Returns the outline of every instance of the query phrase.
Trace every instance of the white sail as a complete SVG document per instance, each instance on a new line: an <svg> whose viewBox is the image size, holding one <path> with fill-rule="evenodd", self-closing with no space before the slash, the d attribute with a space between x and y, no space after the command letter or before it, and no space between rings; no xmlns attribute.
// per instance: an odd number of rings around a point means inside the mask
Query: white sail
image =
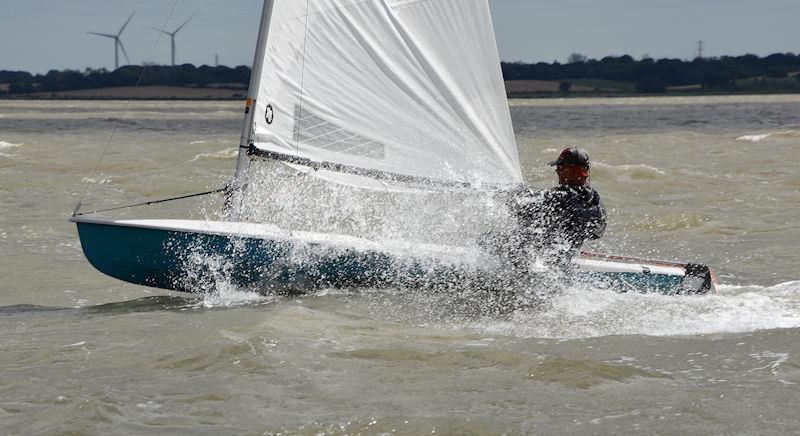
<svg viewBox="0 0 800 436"><path fill-rule="evenodd" d="M408 175L449 182L502 185L520 183L522 178L489 9L488 0L275 0L255 109L254 143L259 149L282 155L388 173Z"/></svg>

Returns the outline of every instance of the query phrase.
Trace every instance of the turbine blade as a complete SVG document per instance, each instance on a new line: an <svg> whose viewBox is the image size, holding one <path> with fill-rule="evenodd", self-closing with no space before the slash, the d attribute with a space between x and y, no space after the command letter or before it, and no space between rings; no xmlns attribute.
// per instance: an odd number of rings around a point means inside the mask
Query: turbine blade
<svg viewBox="0 0 800 436"><path fill-rule="evenodd" d="M88 34L112 38L116 38L116 35L113 35L101 33L87 31Z"/></svg>
<svg viewBox="0 0 800 436"><path fill-rule="evenodd" d="M136 12L134 11L126 21L121 28L118 33L117 36L120 36L123 32L135 14Z"/></svg>
<svg viewBox="0 0 800 436"><path fill-rule="evenodd" d="M187 20L172 33L175 34L177 33L191 21L197 14L197 12L196 12Z"/></svg>
<svg viewBox="0 0 800 436"><path fill-rule="evenodd" d="M130 61L126 51L123 44L122 44L121 40L118 39L117 42L123 53L123 54L125 57L127 64L130 64Z"/></svg>
<svg viewBox="0 0 800 436"><path fill-rule="evenodd" d="M144 26L148 28L162 33L169 34L169 32L167 32L159 28L151 26Z"/></svg>

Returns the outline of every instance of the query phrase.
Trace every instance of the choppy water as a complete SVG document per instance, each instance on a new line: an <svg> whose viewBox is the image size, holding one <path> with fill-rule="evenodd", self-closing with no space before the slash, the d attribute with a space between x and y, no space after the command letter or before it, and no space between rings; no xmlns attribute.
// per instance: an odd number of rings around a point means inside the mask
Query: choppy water
<svg viewBox="0 0 800 436"><path fill-rule="evenodd" d="M448 298L409 291L330 292L298 298L260 297L226 289L200 298L125 285L96 273L83 258L73 226L66 221L125 104L121 102L0 102L0 431L4 434L66 433L293 434L422 434L618 433L785 434L800 429L795 407L800 399L800 282L798 263L800 192L800 96L512 101L512 108L524 171L530 182L546 187L554 178L544 163L567 144L587 147L595 162L593 179L611 213L607 237L591 248L614 253L705 262L717 266L723 281L722 296L685 297L620 294L575 286L541 307L500 315L458 310ZM86 202L86 209L191 192L225 184L233 169L241 114L237 103L133 102ZM188 203L139 211L137 216L213 216L219 204Z"/></svg>

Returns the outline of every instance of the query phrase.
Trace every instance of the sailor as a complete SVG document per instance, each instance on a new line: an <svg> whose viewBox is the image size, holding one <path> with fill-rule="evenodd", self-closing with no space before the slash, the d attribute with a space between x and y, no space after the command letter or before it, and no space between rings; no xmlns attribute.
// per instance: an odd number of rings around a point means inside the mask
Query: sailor
<svg viewBox="0 0 800 436"><path fill-rule="evenodd" d="M590 163L588 154L580 148L572 147L562 151L558 158L549 165L555 166L559 181L559 186L546 190L536 190L529 187L523 187L511 193L507 203L518 224L518 229L512 240L510 257L517 265L532 252L547 263L565 266L577 253L585 241L602 237L606 227L606 212L599 194L589 185Z"/></svg>

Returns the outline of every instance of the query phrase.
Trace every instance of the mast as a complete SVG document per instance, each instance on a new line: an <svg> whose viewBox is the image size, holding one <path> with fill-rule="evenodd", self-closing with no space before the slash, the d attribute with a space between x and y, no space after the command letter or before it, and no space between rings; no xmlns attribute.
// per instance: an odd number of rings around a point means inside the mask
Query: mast
<svg viewBox="0 0 800 436"><path fill-rule="evenodd" d="M266 49L273 8L275 0L264 0L256 50L251 75L246 105L244 121L241 134L239 152L234 180L232 187L231 212L230 217L231 221L237 220L240 216L246 179L250 164L247 149L253 141L254 117L256 99L259 93L264 61L266 56Z"/></svg>

